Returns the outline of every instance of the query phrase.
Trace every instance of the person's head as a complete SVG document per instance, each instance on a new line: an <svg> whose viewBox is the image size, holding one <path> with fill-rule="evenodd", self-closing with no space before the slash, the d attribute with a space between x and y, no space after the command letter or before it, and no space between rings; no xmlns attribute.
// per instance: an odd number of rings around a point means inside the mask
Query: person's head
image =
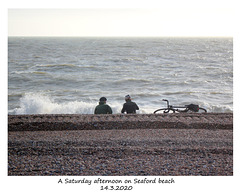
<svg viewBox="0 0 240 192"><path fill-rule="evenodd" d="M125 98L126 101L131 101L131 99L130 95L126 95Z"/></svg>
<svg viewBox="0 0 240 192"><path fill-rule="evenodd" d="M98 100L101 102L107 103L105 102L107 101L106 97L102 97Z"/></svg>

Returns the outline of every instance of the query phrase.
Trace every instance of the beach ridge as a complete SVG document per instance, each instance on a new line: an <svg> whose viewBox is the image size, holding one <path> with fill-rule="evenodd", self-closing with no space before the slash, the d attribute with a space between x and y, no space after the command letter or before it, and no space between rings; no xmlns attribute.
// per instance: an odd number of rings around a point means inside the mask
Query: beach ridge
<svg viewBox="0 0 240 192"><path fill-rule="evenodd" d="M202 114L194 113L179 114L175 114L112 114L102 115L80 114L65 114L23 115L8 115L8 131L40 131L73 130L88 130L115 129L145 129L149 128L154 129L164 129L168 128L189 129L233 129L233 113L206 113Z"/></svg>

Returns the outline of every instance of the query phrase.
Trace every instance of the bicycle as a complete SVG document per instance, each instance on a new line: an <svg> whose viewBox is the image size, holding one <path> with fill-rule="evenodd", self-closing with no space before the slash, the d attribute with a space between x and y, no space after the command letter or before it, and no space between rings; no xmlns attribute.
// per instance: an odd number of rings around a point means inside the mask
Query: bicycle
<svg viewBox="0 0 240 192"><path fill-rule="evenodd" d="M206 113L207 111L207 110L201 107L198 106L200 105L191 104L183 106L177 106L169 105L169 101L165 99L162 100L167 102L167 108L163 108L155 110L154 113L155 115L155 113L163 111L163 113L169 113L171 110L174 114L175 112L182 113L191 112Z"/></svg>

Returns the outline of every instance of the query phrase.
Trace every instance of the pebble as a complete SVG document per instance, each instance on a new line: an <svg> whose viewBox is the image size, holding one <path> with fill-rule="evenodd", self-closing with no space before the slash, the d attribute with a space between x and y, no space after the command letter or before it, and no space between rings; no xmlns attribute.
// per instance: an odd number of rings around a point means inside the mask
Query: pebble
<svg viewBox="0 0 240 192"><path fill-rule="evenodd" d="M209 175L220 176L233 175L233 130L228 127L211 129L193 128L194 129L182 128L178 129L150 127L142 129L127 129L135 124L120 123L126 121L125 116L113 115L108 121L116 121L118 129L109 129L105 126L101 125L96 121L101 121L102 117L96 118L93 116L85 116L82 120L91 123L91 117L95 118L94 124L84 124L88 129L84 130L32 131L8 131L8 175L68 175L89 176L93 175L116 176L164 175ZM145 119L152 119L151 115L140 116L137 125L146 126ZM58 123L69 116L63 116L60 118L53 115L48 121ZM92 129L92 127L102 127L107 130L100 130ZM32 117L27 118L23 117L19 121L31 120ZM73 121L78 122L77 115L68 122ZM155 120L151 122L157 121L158 116L154 115ZM46 118L44 115L41 121L44 122ZM132 121L137 116L131 116ZM187 119L191 121L191 114ZM159 116L164 120L165 116ZM179 121L184 119L177 118ZM11 121L17 121L16 118ZM122 120L118 123L120 117ZM111 126L115 125L110 123Z"/></svg>

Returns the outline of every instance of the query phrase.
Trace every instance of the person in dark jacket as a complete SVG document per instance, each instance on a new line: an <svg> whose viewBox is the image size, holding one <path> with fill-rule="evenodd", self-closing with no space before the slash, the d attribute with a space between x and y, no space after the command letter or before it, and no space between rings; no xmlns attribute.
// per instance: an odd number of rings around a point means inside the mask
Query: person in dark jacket
<svg viewBox="0 0 240 192"><path fill-rule="evenodd" d="M112 110L110 106L106 104L107 99L105 97L101 97L99 101L99 106L98 104L95 108L94 114L112 114Z"/></svg>
<svg viewBox="0 0 240 192"><path fill-rule="evenodd" d="M122 107L121 113L125 113L126 112L128 114L132 113L136 113L136 110L139 110L139 108L136 103L131 101L131 99L130 95L126 95L125 98L126 103L123 104L123 109Z"/></svg>

